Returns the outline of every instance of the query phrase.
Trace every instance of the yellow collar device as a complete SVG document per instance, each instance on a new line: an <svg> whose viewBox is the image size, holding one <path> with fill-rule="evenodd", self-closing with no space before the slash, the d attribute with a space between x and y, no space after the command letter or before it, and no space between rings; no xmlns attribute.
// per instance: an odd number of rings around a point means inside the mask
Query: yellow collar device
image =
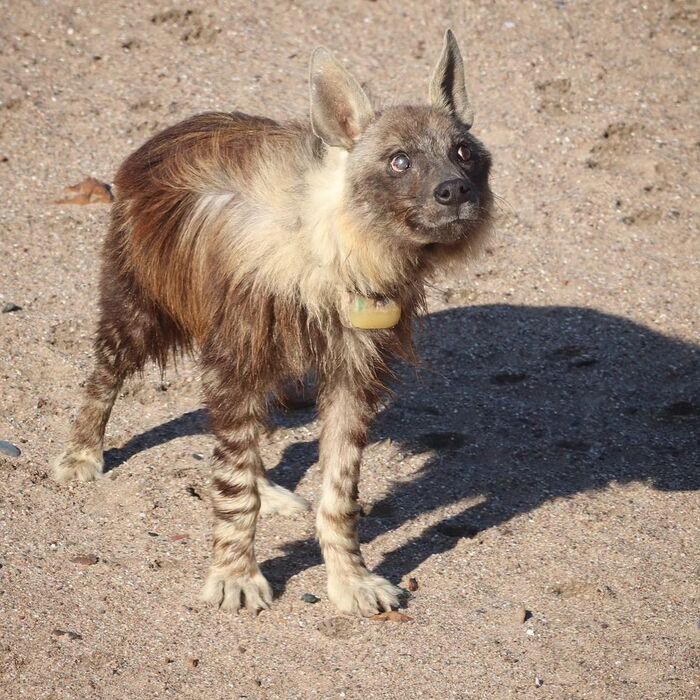
<svg viewBox="0 0 700 700"><path fill-rule="evenodd" d="M349 307L347 311L347 317L352 327L365 330L376 329L386 329L396 327L401 317L401 308L393 300L385 298L369 298L354 293L349 295Z"/></svg>

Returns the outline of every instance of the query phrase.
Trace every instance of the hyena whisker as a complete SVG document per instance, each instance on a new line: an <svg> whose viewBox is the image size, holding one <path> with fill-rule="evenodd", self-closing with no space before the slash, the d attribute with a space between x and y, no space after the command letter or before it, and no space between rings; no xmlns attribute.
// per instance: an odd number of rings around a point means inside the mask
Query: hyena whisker
<svg viewBox="0 0 700 700"><path fill-rule="evenodd" d="M494 204L499 212L504 212L514 213L515 210L512 204L502 196L493 193ZM489 212L485 212L485 217L489 217L491 214L490 210Z"/></svg>

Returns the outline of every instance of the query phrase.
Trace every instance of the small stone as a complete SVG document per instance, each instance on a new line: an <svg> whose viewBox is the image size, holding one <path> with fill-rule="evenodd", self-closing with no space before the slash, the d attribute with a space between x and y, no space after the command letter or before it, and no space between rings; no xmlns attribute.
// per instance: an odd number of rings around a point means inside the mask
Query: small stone
<svg viewBox="0 0 700 700"><path fill-rule="evenodd" d="M95 554L88 554L86 555L81 555L71 558L71 562L83 565L84 566L89 566L97 564L99 561L99 557Z"/></svg>
<svg viewBox="0 0 700 700"><path fill-rule="evenodd" d="M73 631L68 630L54 629L52 632L53 635L57 637L66 636L71 640L82 640L83 638L81 634Z"/></svg>
<svg viewBox="0 0 700 700"><path fill-rule="evenodd" d="M501 386L506 385L511 385L519 383L523 381L528 377L527 373L520 371L504 370L491 376L490 380L492 384Z"/></svg>
<svg viewBox="0 0 700 700"><path fill-rule="evenodd" d="M188 661L188 665L192 668L197 668L199 664L199 659L195 658L190 658Z"/></svg>
<svg viewBox="0 0 700 700"><path fill-rule="evenodd" d="M569 361L568 366L572 368L581 368L591 366L597 363L598 361L596 357L589 355L584 355L573 359Z"/></svg>
<svg viewBox="0 0 700 700"><path fill-rule="evenodd" d="M18 457L21 455L21 451L16 446L9 442L0 439L0 453L4 454L10 457Z"/></svg>
<svg viewBox="0 0 700 700"><path fill-rule="evenodd" d="M555 349L548 355L550 359L569 359L578 357L582 355L584 351L583 347L576 345L566 345Z"/></svg>
<svg viewBox="0 0 700 700"><path fill-rule="evenodd" d="M411 577L408 582L408 586L407 587L409 592L414 592L418 590L419 586L417 579L415 577Z"/></svg>
<svg viewBox="0 0 700 700"><path fill-rule="evenodd" d="M23 308L22 307L18 305L11 302L8 302L3 305L2 309L2 313L9 313L19 311Z"/></svg>
<svg viewBox="0 0 700 700"><path fill-rule="evenodd" d="M186 492L191 496L196 498L203 501L201 493L199 492L198 488L193 485L188 485L186 488Z"/></svg>
<svg viewBox="0 0 700 700"><path fill-rule="evenodd" d="M159 534L156 532L152 531L148 531L147 534L152 537L159 537Z"/></svg>
<svg viewBox="0 0 700 700"><path fill-rule="evenodd" d="M541 678L537 677L535 677L535 687L539 688L542 687L542 686L544 682Z"/></svg>
<svg viewBox="0 0 700 700"><path fill-rule="evenodd" d="M201 461L205 459L205 458L204 454L197 452L193 453L192 452L192 457L196 460Z"/></svg>
<svg viewBox="0 0 700 700"><path fill-rule="evenodd" d="M472 539L479 533L479 529L473 525L445 522L446 523L441 523L436 526L436 531L441 534L449 537L458 538L463 538Z"/></svg>
<svg viewBox="0 0 700 700"><path fill-rule="evenodd" d="M445 431L437 431L422 434L418 436L418 441L420 445L428 449L439 450L456 449L461 447L470 441L464 433Z"/></svg>
<svg viewBox="0 0 700 700"><path fill-rule="evenodd" d="M668 417L685 419L696 418L700 417L700 406L694 404L690 401L681 400L670 404L664 408L664 412Z"/></svg>
<svg viewBox="0 0 700 700"><path fill-rule="evenodd" d="M517 622L521 623L521 624L532 618L533 616L532 612L524 607L525 606L520 606L517 611L515 618Z"/></svg>
<svg viewBox="0 0 700 700"><path fill-rule="evenodd" d="M314 604L320 601L320 598L310 593L304 593L300 598L303 602L311 604Z"/></svg>

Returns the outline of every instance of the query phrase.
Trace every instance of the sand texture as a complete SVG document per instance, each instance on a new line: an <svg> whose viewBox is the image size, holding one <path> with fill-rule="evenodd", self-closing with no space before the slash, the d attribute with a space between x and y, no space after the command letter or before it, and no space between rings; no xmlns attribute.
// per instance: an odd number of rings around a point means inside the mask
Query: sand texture
<svg viewBox="0 0 700 700"><path fill-rule="evenodd" d="M0 0L0 308L0 441L0 500L0 697L42 699L258 698L455 699L519 698L690 699L700 694L700 337L700 254L699 10L697 2L459 1L235 2L187 0L127 2ZM368 620L340 616L329 603L311 515L260 521L257 554L277 596L272 610L257 616L223 614L197 602L209 559L210 517L203 498L213 441L207 434L196 365L187 360L161 377L154 368L123 388L107 432L107 475L97 483L60 486L49 477L49 464L62 449L91 361L100 247L108 217L108 190L63 191L90 176L109 184L122 158L155 132L197 111L238 109L279 118L306 115L308 53L319 43L334 49L381 103L422 101L447 25L461 42L476 117L474 131L493 151L499 222L485 254L468 269L435 280L419 343L424 365L406 376L374 425L360 486L363 548L369 566L412 592L402 619ZM262 452L274 480L317 503L319 426L312 407L276 413Z"/></svg>

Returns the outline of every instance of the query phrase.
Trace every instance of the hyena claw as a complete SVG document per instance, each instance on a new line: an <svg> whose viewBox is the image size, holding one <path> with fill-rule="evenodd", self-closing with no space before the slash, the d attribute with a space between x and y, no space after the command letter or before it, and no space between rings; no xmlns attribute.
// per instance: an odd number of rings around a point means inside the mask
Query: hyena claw
<svg viewBox="0 0 700 700"><path fill-rule="evenodd" d="M399 597L402 590L376 574L366 572L359 575L355 574L349 575L329 576L328 585L329 598L342 613L367 617L399 607Z"/></svg>
<svg viewBox="0 0 700 700"><path fill-rule="evenodd" d="M258 614L262 610L269 609L272 603L272 591L267 581L258 570L253 574L227 575L217 571L210 571L201 596L202 601L215 605L221 610L236 612L243 608L254 614Z"/></svg>

